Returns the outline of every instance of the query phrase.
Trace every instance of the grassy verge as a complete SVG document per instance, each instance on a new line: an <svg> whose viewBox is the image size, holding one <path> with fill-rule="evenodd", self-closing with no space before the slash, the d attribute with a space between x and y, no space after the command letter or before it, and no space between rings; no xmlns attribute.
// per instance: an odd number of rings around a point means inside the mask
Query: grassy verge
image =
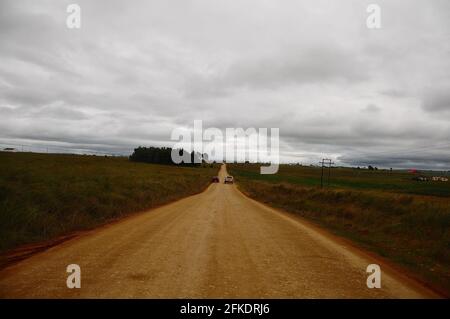
<svg viewBox="0 0 450 319"><path fill-rule="evenodd" d="M217 173L218 168L208 167L192 168L134 163L125 158L46 154L20 153L0 153L0 252L25 244L53 238L74 231L91 228L128 214L160 205L202 191L210 182L211 177Z"/></svg>
<svg viewBox="0 0 450 319"><path fill-rule="evenodd" d="M366 176L369 181L363 186L364 180L360 179L358 183L352 180L346 181L341 173L342 183L347 186L333 186L322 189L307 182L302 183L303 179L307 181L312 175L305 177L301 167L281 167L279 176L259 175L257 165L228 165L228 171L234 176L240 188L251 197L268 204L298 214L319 224L342 236L349 238L363 246L416 272L424 279L450 292L450 198L445 196L447 184L438 184L430 187L430 192L439 196L422 195L414 194L414 184L407 186L402 174L398 176L386 175L384 183L398 186L382 190L376 186L383 183L382 177L376 176L377 181L370 181L370 177ZM418 184L420 194L424 193L426 184ZM316 169L316 180L320 181L320 170ZM312 174L312 168L308 168L307 173ZM356 187L349 187L353 182ZM371 183L377 184L370 188ZM419 183L408 180L409 183ZM400 181L396 184L396 178Z"/></svg>

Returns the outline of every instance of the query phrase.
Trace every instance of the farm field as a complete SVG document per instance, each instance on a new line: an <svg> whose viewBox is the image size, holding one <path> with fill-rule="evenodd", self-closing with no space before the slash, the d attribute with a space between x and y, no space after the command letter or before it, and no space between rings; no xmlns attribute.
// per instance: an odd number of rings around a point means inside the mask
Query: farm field
<svg viewBox="0 0 450 319"><path fill-rule="evenodd" d="M424 182L412 181L413 177L418 175L430 177L435 176L443 176L450 177L450 172L439 172L425 171L414 174L408 172L404 170L376 170L370 171L366 169L346 168L331 168L330 187L335 188L359 190L374 190L387 191L393 193L397 193L421 195L431 195L445 197L450 197L450 182L432 181ZM277 174L269 175L261 175L259 171L259 165L245 164L236 164L229 167L239 176L255 180L260 180L274 183L281 182L287 182L291 184L306 186L320 186L321 167L317 167L294 165L280 165L280 169ZM328 186L328 168L324 168L324 173L323 182L325 187Z"/></svg>
<svg viewBox="0 0 450 319"><path fill-rule="evenodd" d="M89 229L135 212L147 209L173 201L177 199L201 192L209 185L211 177L217 173L218 168L210 167L191 168L130 162L128 158L26 153L8 153L0 152L0 252L25 244L51 239L75 231Z"/></svg>
<svg viewBox="0 0 450 319"><path fill-rule="evenodd" d="M349 238L364 247L413 271L426 281L431 282L447 291L450 289L450 182L420 182L412 180L413 175L403 171L372 171L347 168L332 168L329 187L327 181L327 170L324 170L324 188L320 188L321 168L289 165L281 165L278 173L274 175L259 175L259 165L245 164L228 164L228 170L235 178L240 189L249 196L272 206L297 214L326 228L341 236Z"/></svg>

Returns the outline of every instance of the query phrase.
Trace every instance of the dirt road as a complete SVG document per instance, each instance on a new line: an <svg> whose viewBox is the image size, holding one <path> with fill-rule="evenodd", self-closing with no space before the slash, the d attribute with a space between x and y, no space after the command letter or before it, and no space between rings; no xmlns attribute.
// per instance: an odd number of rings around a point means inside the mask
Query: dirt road
<svg viewBox="0 0 450 319"><path fill-rule="evenodd" d="M389 298L408 297L412 298L437 297L432 292L381 265L382 275L382 289L369 289L366 285L366 265L380 262L318 230L295 217L274 210L245 197L235 185L211 184L205 192L101 228L78 238L66 242L0 271L0 297L65 297L142 297L146 298L175 297L200 298L232 297L312 298L333 297ZM66 267L70 264L78 264L81 268L81 289L68 289L66 285ZM226 173L224 166L220 173L221 181Z"/></svg>

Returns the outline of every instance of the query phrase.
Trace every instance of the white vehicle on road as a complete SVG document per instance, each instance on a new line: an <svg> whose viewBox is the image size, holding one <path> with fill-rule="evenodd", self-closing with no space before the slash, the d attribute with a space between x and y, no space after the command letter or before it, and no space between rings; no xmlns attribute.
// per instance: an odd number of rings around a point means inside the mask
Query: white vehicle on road
<svg viewBox="0 0 450 319"><path fill-rule="evenodd" d="M224 180L224 184L233 184L234 182L234 178L231 176L226 176Z"/></svg>

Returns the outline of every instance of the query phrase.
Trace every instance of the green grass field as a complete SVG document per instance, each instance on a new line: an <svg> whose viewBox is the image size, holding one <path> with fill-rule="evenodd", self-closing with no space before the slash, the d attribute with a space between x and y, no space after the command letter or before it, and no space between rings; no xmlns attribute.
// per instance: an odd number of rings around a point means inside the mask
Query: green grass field
<svg viewBox="0 0 450 319"><path fill-rule="evenodd" d="M200 192L210 183L211 177L217 173L219 167L205 167L191 168L129 162L127 158L25 153L0 153L0 252L25 244L49 239L75 231L88 229L135 212L150 208L190 195Z"/></svg>
<svg viewBox="0 0 450 319"><path fill-rule="evenodd" d="M371 250L408 268L426 280L450 292L450 182L414 182L410 173L395 171L372 171L347 168L332 168L329 188L325 179L325 188L320 188L321 168L284 165L280 166L279 173L274 175L259 175L259 165L245 164L228 165L228 172L234 176L239 188L251 197L268 204L300 215L328 229L337 234L348 238Z"/></svg>
<svg viewBox="0 0 450 319"><path fill-rule="evenodd" d="M418 182L412 180L413 174L403 171L396 171L382 170L370 171L366 169L340 168L332 168L330 176L330 188L337 188L359 190L376 190L400 193L420 195L431 195L445 197L450 197L450 182L431 181L427 182ZM281 182L285 182L296 185L309 186L320 186L321 169L316 167L293 165L281 165L278 173L271 175L261 175L259 171L259 165L235 165L231 168L239 176L254 180L260 180L274 183ZM426 172L419 175L432 176L445 176L450 177L450 174ZM328 186L328 168L324 169L324 186Z"/></svg>

